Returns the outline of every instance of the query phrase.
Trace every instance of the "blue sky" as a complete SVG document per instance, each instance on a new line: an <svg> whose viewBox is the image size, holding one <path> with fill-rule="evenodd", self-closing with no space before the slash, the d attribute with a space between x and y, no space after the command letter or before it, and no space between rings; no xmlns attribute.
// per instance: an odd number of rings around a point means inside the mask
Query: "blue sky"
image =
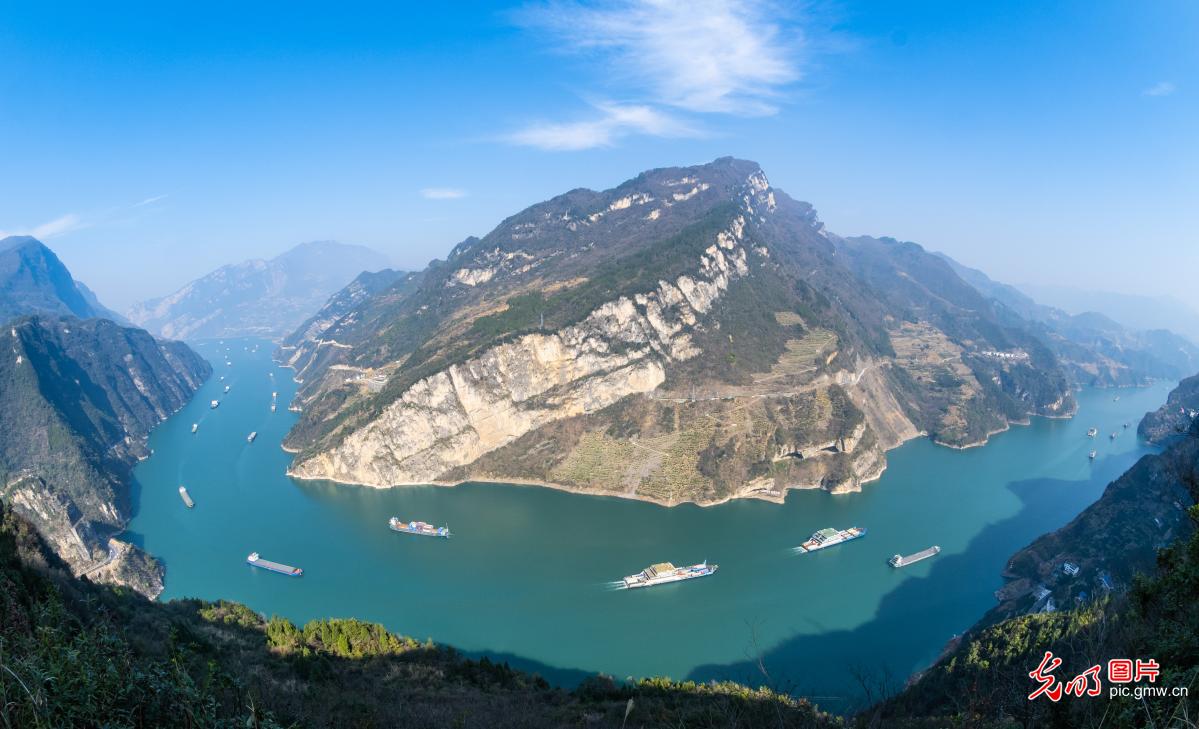
<svg viewBox="0 0 1199 729"><path fill-rule="evenodd" d="M761 162L773 184L815 205L832 231L913 239L1009 282L1056 283L1134 293L1171 294L1199 305L1199 4L1182 0L1153 2L975 3L954 2L777 4L750 2L657 2L412 5L203 3L187 7L6 3L0 17L0 231L38 233L103 300L117 308L166 292L223 263L276 254L304 240L331 239L371 245L405 268L419 268L468 235L484 233L522 207L575 187L607 188L651 167L698 163L729 154Z"/></svg>

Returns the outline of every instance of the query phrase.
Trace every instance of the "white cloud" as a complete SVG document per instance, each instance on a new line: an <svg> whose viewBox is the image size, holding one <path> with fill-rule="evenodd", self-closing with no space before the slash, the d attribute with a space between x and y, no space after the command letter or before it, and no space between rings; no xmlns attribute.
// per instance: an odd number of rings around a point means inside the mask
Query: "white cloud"
<svg viewBox="0 0 1199 729"><path fill-rule="evenodd" d="M464 189L456 188L433 187L431 188L423 188L420 192L421 196L430 200L445 200L460 199L466 197L468 193Z"/></svg>
<svg viewBox="0 0 1199 729"><path fill-rule="evenodd" d="M617 139L633 134L667 137L697 136L698 132L670 116L649 106L634 105L599 104L594 107L598 114L591 118L572 122L538 122L503 138L510 143L554 151L569 151L611 146Z"/></svg>
<svg viewBox="0 0 1199 729"><path fill-rule="evenodd" d="M88 227L87 223L83 222L78 215L71 213L28 229L9 231L0 231L0 238L16 235L29 236L42 240L49 239L73 231Z"/></svg>
<svg viewBox="0 0 1199 729"><path fill-rule="evenodd" d="M595 51L622 80L653 94L661 103L698 112L774 113L775 107L765 101L777 95L779 87L797 80L798 31L781 27L782 10L773 3L760 0L697 0L688 3L669 0L622 0L600 6L560 2L525 11L530 25L551 31L561 45L570 50Z"/></svg>
<svg viewBox="0 0 1199 729"><path fill-rule="evenodd" d="M622 96L634 101L598 107L602 113L594 119L570 123L538 123L505 137L510 141L548 149L571 150L610 145L624 135L694 136L692 128L660 110L665 107L686 113L708 114L767 115L776 113L784 88L799 79L798 54L801 36L783 8L769 0L615 0L601 4L564 0L526 7L517 17L524 26L547 33L556 47L597 60L606 80L620 86Z"/></svg>
<svg viewBox="0 0 1199 729"><path fill-rule="evenodd" d="M1176 87L1174 83L1167 81L1160 81L1142 91L1143 95L1156 97L1172 95L1175 91Z"/></svg>

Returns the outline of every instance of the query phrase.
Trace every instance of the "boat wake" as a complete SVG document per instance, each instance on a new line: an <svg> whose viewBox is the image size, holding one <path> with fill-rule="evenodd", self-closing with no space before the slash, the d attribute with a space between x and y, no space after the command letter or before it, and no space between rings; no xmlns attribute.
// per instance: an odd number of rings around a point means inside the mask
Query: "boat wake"
<svg viewBox="0 0 1199 729"><path fill-rule="evenodd" d="M622 579L618 581L615 581L603 583L603 585L606 591L611 591L624 590L628 588Z"/></svg>

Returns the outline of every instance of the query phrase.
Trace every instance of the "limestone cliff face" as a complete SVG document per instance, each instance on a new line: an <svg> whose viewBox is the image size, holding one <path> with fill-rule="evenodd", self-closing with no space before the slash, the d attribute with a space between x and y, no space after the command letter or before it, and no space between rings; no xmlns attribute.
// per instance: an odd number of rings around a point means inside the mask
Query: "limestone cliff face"
<svg viewBox="0 0 1199 729"><path fill-rule="evenodd" d="M346 292L347 305L289 338L278 355L297 370L301 417L286 442L296 453L293 476L381 486L470 480L523 481L665 503L715 503L740 496L780 500L789 489L855 490L883 473L886 450L925 432L956 446L1033 414L1068 412L1073 403L1055 360L1030 334L1000 319L976 291L919 246L883 241L844 241L824 230L813 209L773 188L757 164L727 159L698 167L650 171L607 192L574 190L509 218L485 237L464 240L449 256L364 298Z"/></svg>
<svg viewBox="0 0 1199 729"><path fill-rule="evenodd" d="M673 282L661 281L653 291L604 303L579 323L550 334L530 334L488 350L480 356L417 382L373 421L351 434L337 448L296 464L292 473L298 477L323 478L374 485L431 481L550 422L603 409L632 394L651 392L665 381L665 363L686 360L699 354L690 334L729 284L730 278L746 275L746 253L740 244L745 220L739 216L704 252L693 275L678 276Z"/></svg>

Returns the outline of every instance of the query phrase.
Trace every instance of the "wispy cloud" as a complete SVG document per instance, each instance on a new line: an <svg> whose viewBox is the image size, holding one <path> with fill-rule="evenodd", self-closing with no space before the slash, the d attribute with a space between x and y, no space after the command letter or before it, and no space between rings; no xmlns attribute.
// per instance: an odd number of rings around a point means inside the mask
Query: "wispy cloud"
<svg viewBox="0 0 1199 729"><path fill-rule="evenodd" d="M778 4L764 0L696 0L690 3L667 0L620 0L599 4L562 0L527 7L516 16L523 26L547 34L557 48L596 60L604 76L621 87L621 95L634 101L596 106L599 114L588 120L569 123L537 123L506 137L510 141L551 149L581 149L612 144L617 137L636 133L663 136L693 135L695 130L662 109L691 114L769 115L776 113L785 87L799 79L798 56L801 34Z"/></svg>
<svg viewBox="0 0 1199 729"><path fill-rule="evenodd" d="M610 146L618 139L633 134L639 134L663 137L697 136L699 132L667 114L648 106L633 105L598 104L593 108L598 112L597 116L575 122L541 122L532 124L505 137L511 143L556 151L568 151Z"/></svg>
<svg viewBox="0 0 1199 729"><path fill-rule="evenodd" d="M133 208L140 208L161 201L169 196L165 194L154 196L145 199L131 206Z"/></svg>
<svg viewBox="0 0 1199 729"><path fill-rule="evenodd" d="M30 236L43 240L52 238L70 232L84 228L89 227L77 214L69 213L31 228L9 231L0 231L0 238L16 235Z"/></svg>
<svg viewBox="0 0 1199 729"><path fill-rule="evenodd" d="M436 187L431 187L420 190L421 197L431 200L448 200L465 198L468 194L466 190L458 188Z"/></svg>
<svg viewBox="0 0 1199 729"><path fill-rule="evenodd" d="M69 233L99 225L105 225L132 219L127 215L133 210L145 207L169 197L164 194L151 197L130 205L111 208L105 210L88 212L85 217L75 213L69 213L44 223L32 227L13 230L12 231L0 230L0 238L15 235L30 236L42 240L46 240Z"/></svg>
<svg viewBox="0 0 1199 729"><path fill-rule="evenodd" d="M1155 97L1167 96L1173 94L1176 90L1175 84L1169 81L1160 81L1142 91L1143 95Z"/></svg>

